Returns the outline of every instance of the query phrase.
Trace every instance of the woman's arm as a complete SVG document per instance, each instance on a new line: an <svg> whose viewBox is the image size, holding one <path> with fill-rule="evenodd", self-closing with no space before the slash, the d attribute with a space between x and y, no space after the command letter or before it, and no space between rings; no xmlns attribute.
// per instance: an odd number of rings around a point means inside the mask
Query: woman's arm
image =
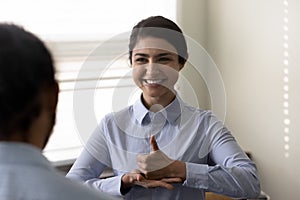
<svg viewBox="0 0 300 200"><path fill-rule="evenodd" d="M110 178L102 179L98 178L107 166L102 163L98 160L93 157L86 149L84 149L70 170L67 175L67 178L81 182L91 187L104 192L114 195L121 195L120 191L121 185L121 180L122 176L115 176Z"/></svg>
<svg viewBox="0 0 300 200"><path fill-rule="evenodd" d="M169 159L163 152L159 150L155 142L150 141L153 150L150 154L138 156L137 159L140 170L150 179L158 179L168 177L179 177L186 181L184 181L183 185L190 187L202 189L238 198L250 198L258 196L260 192L260 185L255 164L247 157L228 130L224 127L223 123L219 122L213 118L207 126L208 133L205 141L209 146L207 156L213 163L214 167L207 164L192 163ZM161 163L161 168L154 164ZM196 146L192 146L190 148L200 148Z"/></svg>
<svg viewBox="0 0 300 200"><path fill-rule="evenodd" d="M226 142L222 142L209 153L209 158L213 161L215 165L211 166L203 164L190 163L186 163L186 180L183 184L190 187L206 189L208 191L225 195L238 198L254 198L258 196L260 192L260 184L255 164L249 159L236 143L233 138L231 139L227 138Z"/></svg>

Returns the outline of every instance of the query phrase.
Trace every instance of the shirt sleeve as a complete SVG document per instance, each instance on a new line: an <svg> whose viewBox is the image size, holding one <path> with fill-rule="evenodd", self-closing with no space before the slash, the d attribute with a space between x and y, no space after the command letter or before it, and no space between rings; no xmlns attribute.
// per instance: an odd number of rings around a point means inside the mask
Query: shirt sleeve
<svg viewBox="0 0 300 200"><path fill-rule="evenodd" d="M74 164L66 176L66 177L76 181L82 182L83 184L93 188L112 195L121 195L120 189L121 187L121 181L122 175L112 177L108 178L102 179L99 178L101 173L102 173L107 166L102 163L96 159L92 156L90 154L85 148Z"/></svg>
<svg viewBox="0 0 300 200"><path fill-rule="evenodd" d="M103 179L99 178L101 174L107 167L111 167L111 161L109 151L107 145L105 134L105 119L103 119L100 124L95 130L89 139L83 150L80 155L77 159L68 173L66 177L80 182L86 185L95 189L108 193L112 195L121 195L120 189L121 187L121 181L122 175L112 177Z"/></svg>
<svg viewBox="0 0 300 200"><path fill-rule="evenodd" d="M260 184L256 167L254 163L249 159L239 146L229 131L224 127L223 123L217 120L214 116L210 116L207 121L206 128L207 141L209 144L208 159L212 164L211 166L207 164L186 163L186 180L184 183L185 186L202 189L236 198L256 198L260 193Z"/></svg>

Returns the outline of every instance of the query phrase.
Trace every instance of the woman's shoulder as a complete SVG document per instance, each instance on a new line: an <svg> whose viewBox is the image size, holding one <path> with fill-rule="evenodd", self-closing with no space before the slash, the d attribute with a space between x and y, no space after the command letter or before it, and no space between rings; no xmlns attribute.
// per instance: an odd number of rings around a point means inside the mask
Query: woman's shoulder
<svg viewBox="0 0 300 200"><path fill-rule="evenodd" d="M187 119L196 121L204 123L210 123L220 121L217 116L216 116L212 110L208 110L199 108L186 104L185 105L181 115L182 117L186 117Z"/></svg>
<svg viewBox="0 0 300 200"><path fill-rule="evenodd" d="M120 110L110 112L110 113L105 114L102 120L103 121L107 122L116 120L117 119L124 119L129 118L132 114L133 109L133 105L129 105L131 106L128 106Z"/></svg>
<svg viewBox="0 0 300 200"><path fill-rule="evenodd" d="M192 106L186 103L184 105L184 111L192 115L202 116L202 117L206 116L210 116L214 115L212 111L210 110L208 110Z"/></svg>

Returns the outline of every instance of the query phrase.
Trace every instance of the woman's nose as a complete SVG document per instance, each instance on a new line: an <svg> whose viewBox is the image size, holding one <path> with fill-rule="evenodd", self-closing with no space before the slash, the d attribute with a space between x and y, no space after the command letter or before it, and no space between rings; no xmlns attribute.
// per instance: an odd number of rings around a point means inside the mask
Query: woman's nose
<svg viewBox="0 0 300 200"><path fill-rule="evenodd" d="M146 68L146 72L148 75L155 76L160 74L160 69L158 68L160 68L158 63L153 62L149 62Z"/></svg>

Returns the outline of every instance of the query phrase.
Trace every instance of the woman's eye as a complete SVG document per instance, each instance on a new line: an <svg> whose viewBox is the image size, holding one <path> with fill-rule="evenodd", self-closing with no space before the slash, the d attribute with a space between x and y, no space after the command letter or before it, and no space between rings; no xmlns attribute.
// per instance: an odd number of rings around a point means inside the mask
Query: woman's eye
<svg viewBox="0 0 300 200"><path fill-rule="evenodd" d="M143 58L139 58L135 59L135 62L138 63L143 63L147 62L147 59Z"/></svg>
<svg viewBox="0 0 300 200"><path fill-rule="evenodd" d="M168 62L172 60L168 57L162 57L157 60L160 62Z"/></svg>

